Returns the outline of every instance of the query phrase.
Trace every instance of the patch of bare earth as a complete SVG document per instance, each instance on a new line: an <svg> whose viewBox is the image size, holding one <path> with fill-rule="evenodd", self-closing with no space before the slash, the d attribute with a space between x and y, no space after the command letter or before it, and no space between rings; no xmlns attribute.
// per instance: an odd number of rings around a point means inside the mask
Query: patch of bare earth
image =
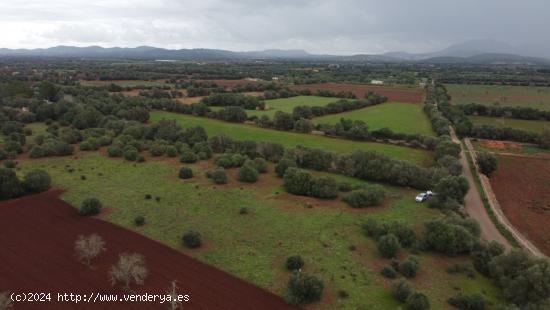
<svg viewBox="0 0 550 310"><path fill-rule="evenodd" d="M490 179L491 185L502 209L508 220L524 235L532 242L546 255L550 255L550 160L542 158L536 158L505 156L498 156L498 169Z"/></svg>

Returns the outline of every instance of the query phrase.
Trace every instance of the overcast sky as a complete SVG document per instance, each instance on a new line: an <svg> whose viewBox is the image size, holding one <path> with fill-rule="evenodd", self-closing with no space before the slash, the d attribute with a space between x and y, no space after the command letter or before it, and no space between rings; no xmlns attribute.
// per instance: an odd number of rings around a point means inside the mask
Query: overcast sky
<svg viewBox="0 0 550 310"><path fill-rule="evenodd" d="M214 48L240 51L276 48L287 49L303 49L316 53L348 54L363 53L380 53L390 51L429 52L468 40L489 38L511 44L530 51L550 51L549 28L550 1L543 0L300 0L76 0L0 0L0 47L17 48L31 48L61 45L87 46L91 45L132 47L146 45L169 48Z"/></svg>

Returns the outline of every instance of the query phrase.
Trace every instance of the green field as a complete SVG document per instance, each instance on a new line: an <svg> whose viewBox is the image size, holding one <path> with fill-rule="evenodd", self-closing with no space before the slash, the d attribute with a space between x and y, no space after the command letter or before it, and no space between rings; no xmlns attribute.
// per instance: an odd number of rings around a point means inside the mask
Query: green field
<svg viewBox="0 0 550 310"><path fill-rule="evenodd" d="M212 119L168 112L155 111L150 113L150 118L153 122L165 119L172 119L177 120L183 127L202 126L206 131L209 136L224 134L236 139L251 140L261 142L268 141L282 144L286 147L293 147L299 145L315 148L320 148L330 151L340 153L349 153L355 150L368 150L375 151L400 159L407 160L420 165L432 165L432 156L430 152L424 150L381 143L365 142L359 142L341 139L330 138L326 137L308 134L304 134L261 128L252 125L234 124Z"/></svg>
<svg viewBox="0 0 550 310"><path fill-rule="evenodd" d="M267 115L272 119L277 111L292 113L294 107L299 106L324 106L330 103L335 102L342 99L338 98L329 97L311 96L298 96L294 97L278 99L265 100L266 110L246 110L247 116L255 116L259 117L263 115ZM211 109L216 111L221 109L224 107L210 107Z"/></svg>
<svg viewBox="0 0 550 310"><path fill-rule="evenodd" d="M370 130L376 130L386 127L390 129L394 132L435 136L429 120L427 116L423 111L422 106L417 104L389 102L361 109L337 114L333 114L320 117L314 119L314 123L321 124L325 123L332 124L339 122L341 118L364 121L368 125Z"/></svg>
<svg viewBox="0 0 550 310"><path fill-rule="evenodd" d="M364 236L359 226L368 218L402 220L418 229L425 220L439 215L439 211L414 202L415 191L386 187L389 198L387 206L360 211L351 209L338 200L326 201L288 195L281 190L281 179L275 177L273 172L261 175L258 183L252 185L236 182L234 169L229 171L229 185L214 186L204 176L204 170L212 167L210 162L201 162L190 166L195 172L196 177L187 181L178 180L176 173L181 164L173 159L155 159L142 164L81 153L77 160L73 157L26 160L20 161L20 175L33 168L46 169L52 177L54 185L69 190L61 197L76 207L85 197L98 197L110 211L101 216L106 220L131 229L185 252L201 260L283 296L290 273L282 267L287 256L299 254L305 259L304 271L320 276L326 283L323 302L314 306L320 309L399 309L400 305L388 293L388 281L379 274L380 269L390 261L380 258L373 240ZM472 279L462 274L448 274L445 269L455 263L463 262L466 258L445 258L427 253L418 254L421 267L418 276L410 281L415 289L429 296L432 309L451 309L446 300L456 294L458 289L466 293L482 293L490 302L499 303L498 291L489 281L478 274ZM180 243L181 234L189 229L200 231L206 246L197 250L184 250ZM139 229L132 222L137 215L145 216L147 224ZM143 199L146 194L160 197L160 201ZM339 298L337 293L342 290L350 295L346 298ZM248 208L249 214L240 216L239 211L243 207ZM314 206L307 209L306 202ZM352 245L357 248L350 251ZM409 255L403 250L403 256Z"/></svg>
<svg viewBox="0 0 550 310"><path fill-rule="evenodd" d="M541 133L545 128L550 129L550 121L528 120L515 119L495 117L477 116L469 116L469 118L474 124L479 125L490 125L498 127L510 127L530 131L534 132Z"/></svg>
<svg viewBox="0 0 550 310"><path fill-rule="evenodd" d="M451 84L446 84L447 91L451 95L453 104L463 104L474 103L490 105L497 104L501 106L518 106L529 107L542 110L550 110L550 87L518 86L479 85Z"/></svg>

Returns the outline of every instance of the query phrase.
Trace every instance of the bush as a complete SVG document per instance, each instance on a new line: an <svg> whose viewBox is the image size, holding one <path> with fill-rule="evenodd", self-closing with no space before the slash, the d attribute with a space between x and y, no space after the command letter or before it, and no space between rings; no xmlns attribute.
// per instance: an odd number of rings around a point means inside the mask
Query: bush
<svg viewBox="0 0 550 310"><path fill-rule="evenodd" d="M202 239L200 233L199 233L195 231L188 231L182 235L182 241L183 245L189 248L196 248L200 247L202 243Z"/></svg>
<svg viewBox="0 0 550 310"><path fill-rule="evenodd" d="M258 173L255 167L254 167L250 164L246 164L239 168L238 175L238 179L243 182L253 183L257 181L258 177Z"/></svg>
<svg viewBox="0 0 550 310"><path fill-rule="evenodd" d="M138 156L138 151L135 147L131 146L126 146L123 151L123 156L125 160L132 161L136 161Z"/></svg>
<svg viewBox="0 0 550 310"><path fill-rule="evenodd" d="M293 194L298 195L309 195L314 181L312 176L306 171L301 169L291 167L286 170L283 180L283 185L286 191Z"/></svg>
<svg viewBox="0 0 550 310"><path fill-rule="evenodd" d="M291 271L298 270L302 268L304 264L304 262L300 255L294 255L296 256L291 256L287 258L286 263L286 268Z"/></svg>
<svg viewBox="0 0 550 310"><path fill-rule="evenodd" d="M428 248L450 255L456 255L470 252L474 247L476 239L469 230L464 227L445 219L435 219L425 223L424 239Z"/></svg>
<svg viewBox="0 0 550 310"><path fill-rule="evenodd" d="M485 152L482 152L477 155L477 160L476 160L481 172L487 176L490 176L497 168L497 160L495 156L489 153Z"/></svg>
<svg viewBox="0 0 550 310"><path fill-rule="evenodd" d="M286 158L282 158L277 164L275 168L276 173L278 177L283 177L287 169L291 167L297 167L297 166L296 162L290 159Z"/></svg>
<svg viewBox="0 0 550 310"><path fill-rule="evenodd" d="M253 165L259 173L266 173L267 171L267 162L264 158L258 157L252 161L252 163Z"/></svg>
<svg viewBox="0 0 550 310"><path fill-rule="evenodd" d="M288 283L288 294L287 299L289 303L294 304L305 304L313 302L320 300L324 286L323 281L314 276L302 273L298 273L293 275L290 279Z"/></svg>
<svg viewBox="0 0 550 310"><path fill-rule="evenodd" d="M412 293L412 290L408 283L404 280L398 280L391 283L390 292L392 296L396 299L401 302L406 302L408 298Z"/></svg>
<svg viewBox="0 0 550 310"><path fill-rule="evenodd" d="M207 177L213 180L214 183L219 184L226 184L227 182L227 175L224 169L222 168L216 168L218 169L211 170L207 172Z"/></svg>
<svg viewBox="0 0 550 310"><path fill-rule="evenodd" d="M384 191L381 187L377 186L370 186L370 187L352 191L348 193L344 196L343 201L347 203L352 207L357 208L361 208L366 207L375 206L379 205L382 201L385 195Z"/></svg>
<svg viewBox="0 0 550 310"><path fill-rule="evenodd" d="M85 216L96 215L100 213L102 206L102 204L98 199L94 198L87 198L82 202L79 210L79 214Z"/></svg>
<svg viewBox="0 0 550 310"><path fill-rule="evenodd" d="M408 278L412 278L415 277L419 269L419 263L415 256L409 256L399 264L399 272L404 276Z"/></svg>
<svg viewBox="0 0 550 310"><path fill-rule="evenodd" d="M141 216L137 216L136 218L135 216L134 222L136 226L143 226L145 223L145 217Z"/></svg>
<svg viewBox="0 0 550 310"><path fill-rule="evenodd" d="M410 295L407 299L407 305L409 309L414 310L422 310L429 309L430 307L429 301L427 297L423 294L419 292L415 292Z"/></svg>
<svg viewBox="0 0 550 310"><path fill-rule="evenodd" d="M464 310L485 310L485 301L482 295L478 294L466 295L460 293L453 297L449 298L448 303L453 306L459 309Z"/></svg>
<svg viewBox="0 0 550 310"><path fill-rule="evenodd" d="M311 196L324 199L333 199L337 197L338 191L338 184L333 177L326 176L324 177L320 177L314 180L311 187Z"/></svg>
<svg viewBox="0 0 550 310"><path fill-rule="evenodd" d="M108 148L107 149L107 153L109 157L120 157L123 155L123 151L122 148L116 145L113 145Z"/></svg>
<svg viewBox="0 0 550 310"><path fill-rule="evenodd" d="M377 247L381 255L386 258L391 258L395 257L401 246L396 236L392 234L386 234L388 235L384 235L379 238Z"/></svg>
<svg viewBox="0 0 550 310"><path fill-rule="evenodd" d="M166 149L166 155L169 157L176 157L178 153L177 148L174 146L168 146Z"/></svg>
<svg viewBox="0 0 550 310"><path fill-rule="evenodd" d="M391 266L385 266L381 271L381 275L382 275L387 278L393 279L397 277L397 273L395 269Z"/></svg>
<svg viewBox="0 0 550 310"><path fill-rule="evenodd" d="M26 191L30 193L36 193L46 191L50 186L51 182L51 178L47 172L43 170L36 169L29 172L25 175L23 182L23 186Z"/></svg>
<svg viewBox="0 0 550 310"><path fill-rule="evenodd" d="M8 199L20 196L24 193L24 191L21 183L17 177L15 171L11 169L4 168L0 168L0 199Z"/></svg>
<svg viewBox="0 0 550 310"><path fill-rule="evenodd" d="M191 151L187 150L188 151L183 151L180 158L180 162L185 163L195 163L198 159L196 154Z"/></svg>
<svg viewBox="0 0 550 310"><path fill-rule="evenodd" d="M7 168L12 169L16 167L17 163L16 161L11 160L7 160L5 161L4 162L4 166Z"/></svg>
<svg viewBox="0 0 550 310"><path fill-rule="evenodd" d="M193 177L193 173L192 169L191 169L187 167L181 167L179 171L179 178L182 179L188 179Z"/></svg>

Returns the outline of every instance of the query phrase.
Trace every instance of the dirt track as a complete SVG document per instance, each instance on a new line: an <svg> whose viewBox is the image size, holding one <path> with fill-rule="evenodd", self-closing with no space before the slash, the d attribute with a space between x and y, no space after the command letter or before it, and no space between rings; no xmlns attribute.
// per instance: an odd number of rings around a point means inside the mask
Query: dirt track
<svg viewBox="0 0 550 310"><path fill-rule="evenodd" d="M120 288L111 286L108 280L108 271L121 252L136 252L144 255L149 273L144 285L135 287L136 293L165 294L172 279L178 281L178 294L190 294L191 300L183 305L184 309L292 309L281 298L217 269L202 263L173 249L138 234L95 218L86 218L79 216L74 208L59 199L60 190L52 190L46 193L0 202L0 291L23 292L51 292L53 297L57 298L57 292L123 294ZM153 302L145 303L118 302L97 304L89 303L82 303L77 306L72 303L27 303L16 303L13 309L167 309L167 305ZM73 246L78 235L96 233L105 238L107 251L100 256L94 264L93 271L75 260Z"/></svg>
<svg viewBox="0 0 550 310"><path fill-rule="evenodd" d="M368 91L372 91L382 96L387 97L389 101L403 102L408 103L419 103L423 101L423 89L419 88L414 88L372 85L366 84L343 84L329 82L318 84L294 85L289 88L299 90L307 89L313 92L320 90L330 90L335 92L346 91L354 93L359 98L363 98Z"/></svg>
<svg viewBox="0 0 550 310"><path fill-rule="evenodd" d="M470 216L478 221L480 225L482 239L489 241L495 241L503 245L507 250L511 249L511 246L507 239L503 236L494 224L486 211L480 194L477 189L473 175L465 155L464 149L461 146L460 162L464 169L463 175L465 176L469 184L469 190L465 198L465 210ZM454 142L460 144L460 142L456 136L453 129L451 129L451 136Z"/></svg>

